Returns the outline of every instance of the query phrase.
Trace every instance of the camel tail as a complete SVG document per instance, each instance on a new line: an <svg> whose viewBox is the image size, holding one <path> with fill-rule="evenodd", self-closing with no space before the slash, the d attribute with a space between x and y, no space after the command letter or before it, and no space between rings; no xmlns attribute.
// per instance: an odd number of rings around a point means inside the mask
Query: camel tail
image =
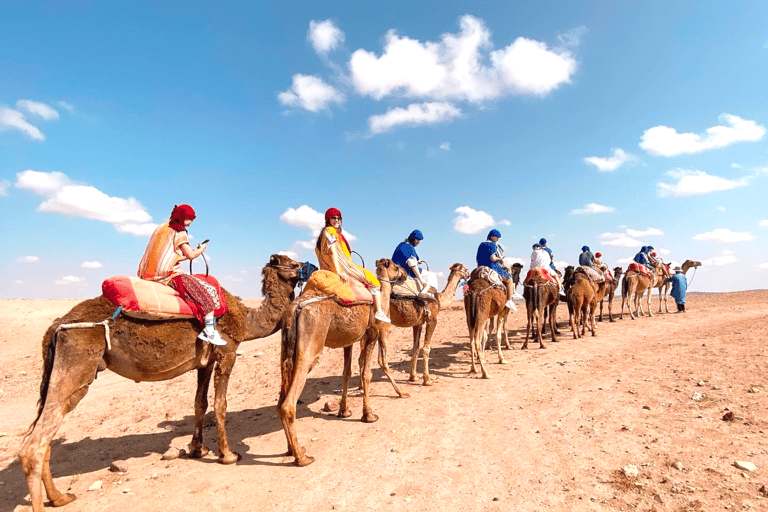
<svg viewBox="0 0 768 512"><path fill-rule="evenodd" d="M469 290L466 292L470 294L469 307L469 321L470 329L475 330L477 321L477 306L478 294L473 293Z"/></svg>
<svg viewBox="0 0 768 512"><path fill-rule="evenodd" d="M57 339L57 331L54 330L45 348L44 363L40 387L40 396L38 402L38 408L36 416L25 435L31 433L39 419L45 406L55 359Z"/></svg>

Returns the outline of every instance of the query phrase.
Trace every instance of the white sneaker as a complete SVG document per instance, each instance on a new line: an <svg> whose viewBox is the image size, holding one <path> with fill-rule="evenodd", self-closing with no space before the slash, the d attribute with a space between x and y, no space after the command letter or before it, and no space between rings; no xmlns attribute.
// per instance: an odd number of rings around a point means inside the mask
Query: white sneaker
<svg viewBox="0 0 768 512"><path fill-rule="evenodd" d="M200 334L198 337L203 340L217 346L223 346L228 343L223 339L215 328L209 329L207 326Z"/></svg>
<svg viewBox="0 0 768 512"><path fill-rule="evenodd" d="M391 321L389 317L382 311L377 311L374 316L375 319L386 323L391 323Z"/></svg>
<svg viewBox="0 0 768 512"><path fill-rule="evenodd" d="M517 310L517 308L513 301L511 299L506 302L505 307L510 309L511 311L516 312Z"/></svg>

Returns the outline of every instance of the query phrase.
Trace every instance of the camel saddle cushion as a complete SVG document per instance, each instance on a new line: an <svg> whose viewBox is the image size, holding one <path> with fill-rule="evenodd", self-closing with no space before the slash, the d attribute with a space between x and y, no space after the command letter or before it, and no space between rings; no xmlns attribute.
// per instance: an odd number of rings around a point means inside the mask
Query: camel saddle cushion
<svg viewBox="0 0 768 512"><path fill-rule="evenodd" d="M534 267L529 270L523 282L525 284L534 279L536 277L539 282L544 281L548 281L556 284L556 281L549 270L543 267Z"/></svg>
<svg viewBox="0 0 768 512"><path fill-rule="evenodd" d="M175 289L163 284L134 277L124 276L116 276L106 279L102 284L102 290L103 296L116 306L122 306L124 313L129 316L150 320L161 320L187 318L195 318L193 311ZM216 288L220 299L220 307L214 311L214 316L221 316L227 312L227 304L218 281L214 277L195 274L195 276Z"/></svg>
<svg viewBox="0 0 768 512"><path fill-rule="evenodd" d="M582 265L575 269L575 273L582 273L586 275L590 281L599 284L605 282L606 280L605 276L599 271L592 267Z"/></svg>
<svg viewBox="0 0 768 512"><path fill-rule="evenodd" d="M393 284L391 295L394 297L405 297L412 298L418 296L419 292L419 288L415 281L412 277L408 277L407 279L397 283L398 284Z"/></svg>
<svg viewBox="0 0 768 512"><path fill-rule="evenodd" d="M650 272L646 266L639 263L634 262L629 265L627 272L632 271L636 272L648 277L652 278L654 276Z"/></svg>
<svg viewBox="0 0 768 512"><path fill-rule="evenodd" d="M500 276L496 271L489 267L485 266L480 266L473 270L470 277L470 281L477 279L485 279L489 281L492 286L504 287L503 281Z"/></svg>
<svg viewBox="0 0 768 512"><path fill-rule="evenodd" d="M314 294L327 295L333 296L334 300L341 305L348 306L373 303L373 298L370 291L361 283L352 278L346 283L334 272L323 270L318 270L313 272L307 281L304 289L304 293L314 292Z"/></svg>

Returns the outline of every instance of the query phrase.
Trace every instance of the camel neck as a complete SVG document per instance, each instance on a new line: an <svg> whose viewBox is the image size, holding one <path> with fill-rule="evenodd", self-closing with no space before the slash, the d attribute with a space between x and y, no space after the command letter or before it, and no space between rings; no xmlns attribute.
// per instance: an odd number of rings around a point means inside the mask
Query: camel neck
<svg viewBox="0 0 768 512"><path fill-rule="evenodd" d="M437 295L439 307L441 310L446 308L452 303L456 290L461 279L459 271L452 271L449 276L448 281L443 291Z"/></svg>
<svg viewBox="0 0 768 512"><path fill-rule="evenodd" d="M246 319L247 330L245 338L247 340L266 337L278 331L280 327L280 323L283 313L294 297L293 289L290 284L277 279L269 281L265 290L266 294L262 304L256 309L248 308ZM265 275L265 283L268 281Z"/></svg>

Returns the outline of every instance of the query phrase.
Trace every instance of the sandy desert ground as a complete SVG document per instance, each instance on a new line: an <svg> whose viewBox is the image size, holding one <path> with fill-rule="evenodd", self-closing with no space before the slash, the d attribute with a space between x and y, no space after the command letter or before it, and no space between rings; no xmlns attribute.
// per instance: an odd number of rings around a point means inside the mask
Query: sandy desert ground
<svg viewBox="0 0 768 512"><path fill-rule="evenodd" d="M322 408L339 397L343 353L327 350L308 382L298 413L298 436L316 462L305 468L296 467L285 454L285 438L275 410L279 387L279 335L244 343L229 388L228 430L231 444L242 456L241 462L226 467L217 463L215 450L204 459L160 460L169 447L184 448L191 438L195 377L192 373L172 381L136 384L109 372L102 372L81 404L67 417L54 442L52 468L59 489L75 493L79 498L63 510L93 512L274 510L297 511L363 510L552 511L632 510L653 511L768 510L768 290L689 295L688 312L598 324L598 337L573 340L566 326L567 309L560 306L561 338L557 344L520 351L525 326L522 308L509 323L514 350L504 350L508 365L499 365L493 352L486 352L492 379L484 380L469 374L469 349L462 303L442 312L433 343L431 369L438 382L430 388L407 382L411 330L393 329L389 361L410 398L397 399L375 363L372 406L381 419L372 425L360 422L361 396L353 394L353 417L342 420ZM73 300L0 300L0 512L25 510L29 504L26 483L15 453L35 412L41 368L41 339L47 326L77 303ZM216 448L213 415L211 411L206 419L206 445ZM126 462L127 473L110 472L109 466L117 460ZM755 464L754 472L735 467L737 460ZM635 465L638 476L625 476L622 467Z"/></svg>

